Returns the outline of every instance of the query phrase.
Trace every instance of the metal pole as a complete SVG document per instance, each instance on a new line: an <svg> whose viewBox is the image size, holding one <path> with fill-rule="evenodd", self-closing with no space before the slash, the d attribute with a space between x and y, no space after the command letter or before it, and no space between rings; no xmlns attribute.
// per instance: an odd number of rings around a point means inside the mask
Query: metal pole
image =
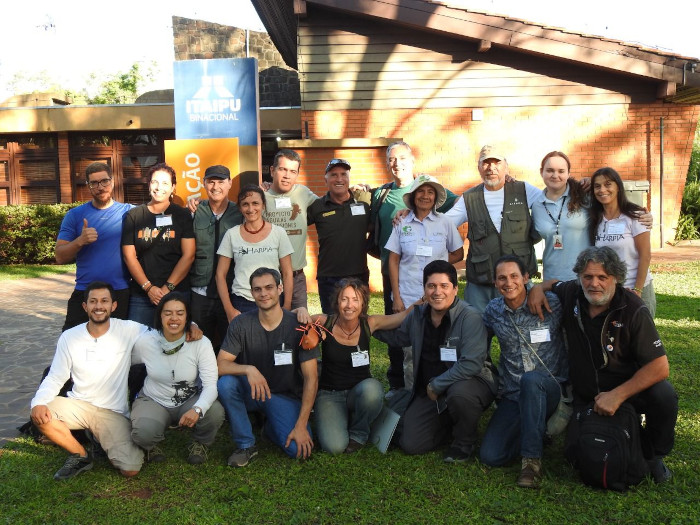
<svg viewBox="0 0 700 525"><path fill-rule="evenodd" d="M659 189L660 225L660 248L664 249L664 217L663 212L664 180L664 118L660 116L660 168Z"/></svg>

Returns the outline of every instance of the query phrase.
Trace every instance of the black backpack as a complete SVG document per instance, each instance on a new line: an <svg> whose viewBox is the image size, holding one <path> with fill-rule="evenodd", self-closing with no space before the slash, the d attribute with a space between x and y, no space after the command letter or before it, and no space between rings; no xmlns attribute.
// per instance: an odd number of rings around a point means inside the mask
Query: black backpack
<svg viewBox="0 0 700 525"><path fill-rule="evenodd" d="M571 450L567 451L570 460L578 470L584 483L592 486L624 492L628 487L640 483L649 472L642 448L640 418L633 406L626 402L621 405L613 416L602 416L593 411L593 403L574 414L578 424L578 433Z"/></svg>

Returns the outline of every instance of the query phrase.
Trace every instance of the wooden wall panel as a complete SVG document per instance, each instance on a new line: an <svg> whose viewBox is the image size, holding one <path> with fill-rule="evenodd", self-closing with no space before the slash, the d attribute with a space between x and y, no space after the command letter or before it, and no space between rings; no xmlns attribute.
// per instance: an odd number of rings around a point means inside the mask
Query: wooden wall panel
<svg viewBox="0 0 700 525"><path fill-rule="evenodd" d="M504 46L494 46L485 53L478 53L478 41L440 36L355 17L330 18L321 10L314 10L299 28L299 69L302 86L302 108L308 110L455 108L495 107L558 106L577 104L593 105L655 102L656 84L629 77L553 61L544 57L517 53Z"/></svg>

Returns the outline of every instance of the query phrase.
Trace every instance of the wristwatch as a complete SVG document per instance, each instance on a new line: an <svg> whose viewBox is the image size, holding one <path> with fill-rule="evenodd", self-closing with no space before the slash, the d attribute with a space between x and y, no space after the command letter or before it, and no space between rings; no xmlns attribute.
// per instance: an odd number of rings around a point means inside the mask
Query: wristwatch
<svg viewBox="0 0 700 525"><path fill-rule="evenodd" d="M174 291L176 287L173 283L169 282L166 282L165 285L168 289L170 292Z"/></svg>
<svg viewBox="0 0 700 525"><path fill-rule="evenodd" d="M202 409L200 407L196 406L193 408L194 410L201 419L202 416Z"/></svg>

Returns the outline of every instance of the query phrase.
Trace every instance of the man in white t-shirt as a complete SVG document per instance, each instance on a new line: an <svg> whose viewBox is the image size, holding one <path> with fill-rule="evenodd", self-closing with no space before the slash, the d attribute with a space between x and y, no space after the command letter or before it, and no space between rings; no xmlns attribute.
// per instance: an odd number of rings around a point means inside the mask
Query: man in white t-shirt
<svg viewBox="0 0 700 525"><path fill-rule="evenodd" d="M70 453L64 465L53 477L57 480L68 479L93 467L92 455L71 433L72 429L87 429L95 436L113 464L126 477L136 476L143 462L143 451L132 442L127 393L127 380L131 362L131 350L137 338L149 328L136 322L109 318L117 306L113 286L103 282L92 282L86 287L83 305L89 320L64 332L59 339L56 351L49 373L42 382L31 402L31 418L39 430L54 443ZM73 381L73 388L65 397L58 396L59 390L70 377Z"/></svg>
<svg viewBox="0 0 700 525"><path fill-rule="evenodd" d="M515 255L521 259L530 275L537 274L537 262L533 246L540 239L531 221L529 208L542 191L530 184L517 181L506 183L506 177L509 173L507 160L502 151L496 147L487 145L482 147L478 161L478 169L483 182L465 193L445 215L458 227L468 221L469 227L467 236L469 243L466 265L468 286L465 291L465 300L483 313L488 303L499 295L493 285L494 279L493 270L495 261L504 255Z"/></svg>
<svg viewBox="0 0 700 525"><path fill-rule="evenodd" d="M304 269L306 265L307 209L318 197L307 187L295 183L298 176L301 163L301 158L294 150L282 149L275 156L270 171L272 179L272 186L265 192L266 204L264 218L270 222L285 229L294 250L291 258L294 281L292 296L292 308L307 307L307 289Z"/></svg>

